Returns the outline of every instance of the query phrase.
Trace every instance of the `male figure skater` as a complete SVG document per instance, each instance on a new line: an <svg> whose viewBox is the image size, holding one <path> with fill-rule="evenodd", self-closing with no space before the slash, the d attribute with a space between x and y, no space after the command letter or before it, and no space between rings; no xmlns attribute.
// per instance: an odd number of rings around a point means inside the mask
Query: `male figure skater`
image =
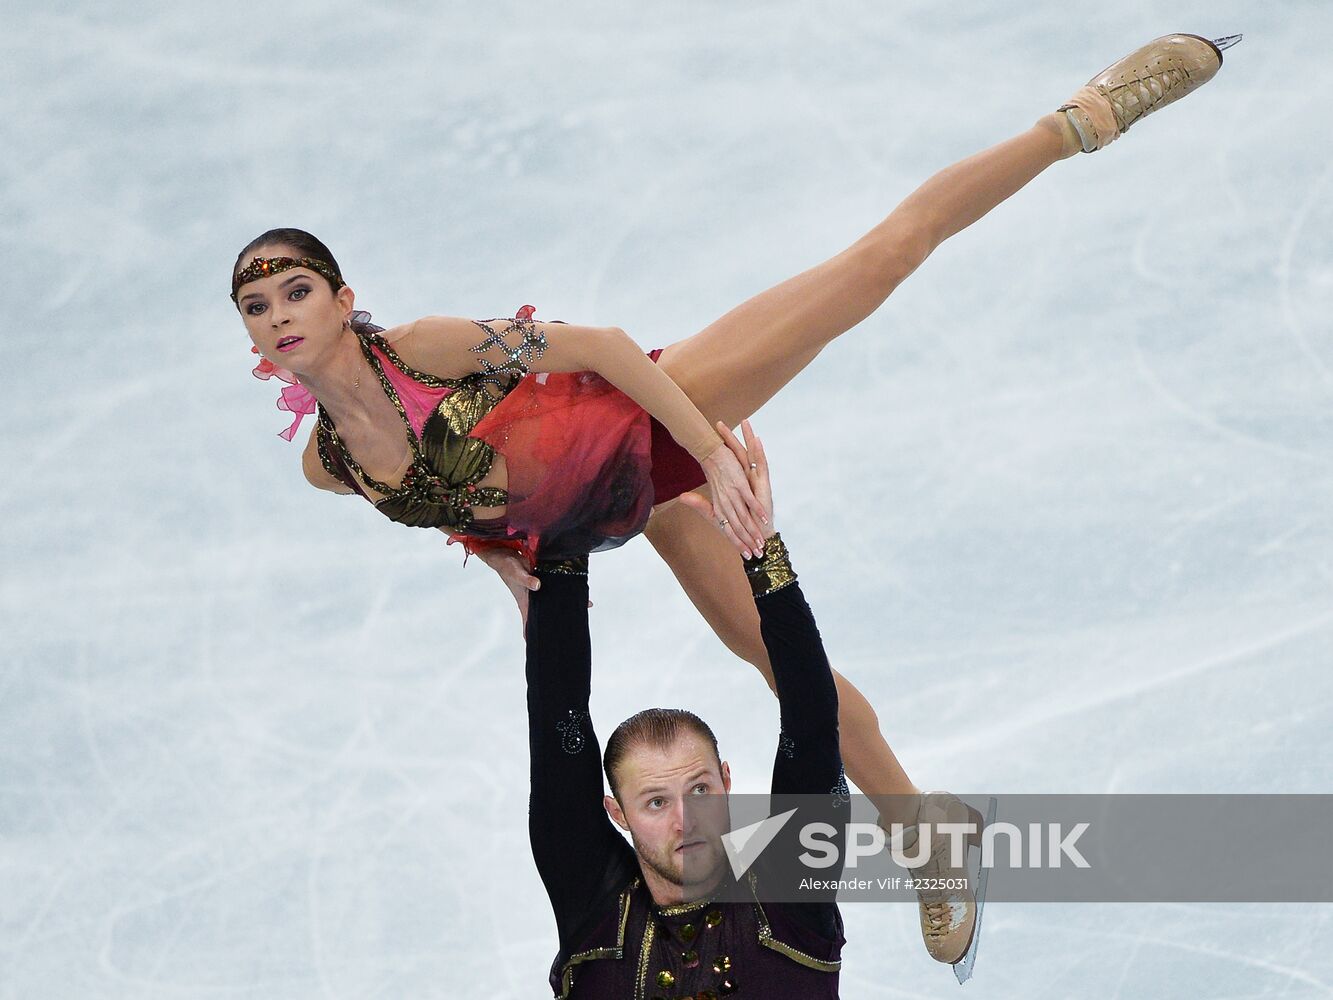
<svg viewBox="0 0 1333 1000"><path fill-rule="evenodd" d="M750 872L739 883L750 895L737 903L734 884L718 835L727 829L726 798L732 779L709 726L684 710L652 709L636 714L614 730L602 761L588 714L591 654L587 617L587 559L537 565L541 587L531 595L526 633L531 777L530 832L533 854L556 916L561 950L551 970L552 991L560 998L724 997L735 993L768 999L837 997L843 924L831 893L798 903L761 903ZM819 795L836 811L848 797L839 754L836 689L820 636L785 549L770 518L763 552L744 564L760 615L780 705L781 727L772 780L775 812L786 795ZM772 512L768 471L761 444L746 425L746 443L756 497ZM961 952L971 939L971 924L954 921ZM632 848L612 826L612 821L632 836ZM603 796L602 765L613 795ZM836 880L841 866L820 876Z"/></svg>

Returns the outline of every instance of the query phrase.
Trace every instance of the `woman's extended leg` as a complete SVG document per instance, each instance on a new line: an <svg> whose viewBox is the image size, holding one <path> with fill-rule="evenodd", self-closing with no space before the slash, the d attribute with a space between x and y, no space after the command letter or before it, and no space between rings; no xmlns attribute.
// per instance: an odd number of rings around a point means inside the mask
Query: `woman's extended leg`
<svg viewBox="0 0 1333 1000"><path fill-rule="evenodd" d="M658 361L710 420L721 420L732 427L756 411L817 355L826 344L864 319L946 239L976 221L1056 161L1077 151L1062 114L1049 114L1026 132L974 155L935 174L857 242L833 258L750 299L693 336L667 347Z"/></svg>
<svg viewBox="0 0 1333 1000"><path fill-rule="evenodd" d="M667 347L658 361L710 419L734 426L761 406L817 355L827 343L868 316L942 241L972 223L1070 151L1066 133L1052 114L1024 133L937 173L860 240L837 256L752 298L692 337ZM645 533L707 622L732 651L758 668L771 685L772 677L749 587L730 542L693 511L677 503L655 509ZM877 804L883 822L915 822L915 788L881 733L875 711L855 686L835 672L840 704L839 720L843 759L848 778Z"/></svg>
<svg viewBox="0 0 1333 1000"><path fill-rule="evenodd" d="M670 567L688 596L711 627L733 653L757 667L772 688L773 682L771 668L760 632L759 618L749 585L732 543L699 515L678 502L655 509L644 534ZM907 825L915 822L917 788L912 784L883 736L874 709L854 685L835 671L839 702L839 724L842 755L846 774L862 793L874 799L883 823L901 822Z"/></svg>
<svg viewBox="0 0 1333 1000"><path fill-rule="evenodd" d="M1138 120L1182 98L1210 80L1222 66L1222 50L1240 40L1239 34L1212 42L1197 35L1178 34L1159 37L1103 70L1057 111L1043 116L1027 131L940 171L910 195L884 220L845 251L747 301L699 333L666 349L659 361L706 415L732 426L753 413L817 355L824 345L865 318L947 238L972 224L1060 158L1105 147Z"/></svg>

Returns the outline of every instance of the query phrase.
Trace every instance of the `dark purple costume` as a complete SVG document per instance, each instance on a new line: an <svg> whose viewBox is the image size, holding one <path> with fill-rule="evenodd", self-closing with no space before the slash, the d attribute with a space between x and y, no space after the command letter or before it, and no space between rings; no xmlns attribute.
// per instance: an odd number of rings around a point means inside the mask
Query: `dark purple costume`
<svg viewBox="0 0 1333 1000"><path fill-rule="evenodd" d="M741 887L751 891L746 901L704 901L672 907L656 906L645 884L634 852L604 811L600 748L587 713L590 688L591 650L587 618L586 560L560 564L538 563L541 588L530 595L527 631L527 669L531 772L530 831L533 853L557 920L560 948L549 978L555 995L570 1000L636 1000L735 997L769 1000L837 998L843 938L841 917L832 897L801 903L761 903L754 893L755 877L750 873ZM783 795L829 794L834 805L847 795L839 751L836 687L815 623L780 542L775 536L762 557L747 562L780 703L782 729L773 774L774 806Z"/></svg>

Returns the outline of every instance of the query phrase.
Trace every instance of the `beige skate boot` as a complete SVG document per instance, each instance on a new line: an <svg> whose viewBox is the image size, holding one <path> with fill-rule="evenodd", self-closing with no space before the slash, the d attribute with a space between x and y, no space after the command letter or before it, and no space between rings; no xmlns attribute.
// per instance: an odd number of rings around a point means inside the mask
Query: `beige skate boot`
<svg viewBox="0 0 1333 1000"><path fill-rule="evenodd" d="M972 943L977 919L976 899L966 860L966 849L958 867L950 865L952 837L937 828L942 823L971 823L975 832L967 836L965 845L979 846L983 820L979 812L948 792L929 792L922 798L916 826L906 828L891 841L910 867L910 875L921 887L917 887L921 930L928 953L939 962L955 965L966 956ZM918 845L920 824L929 824L929 856L917 860L924 849Z"/></svg>
<svg viewBox="0 0 1333 1000"><path fill-rule="evenodd" d="M1192 34L1173 34L1158 38L1106 68L1057 110L1065 113L1082 143L1082 152L1094 152L1110 144L1138 120L1183 97L1210 80L1222 66L1222 51L1241 40L1241 35L1228 36L1212 41Z"/></svg>

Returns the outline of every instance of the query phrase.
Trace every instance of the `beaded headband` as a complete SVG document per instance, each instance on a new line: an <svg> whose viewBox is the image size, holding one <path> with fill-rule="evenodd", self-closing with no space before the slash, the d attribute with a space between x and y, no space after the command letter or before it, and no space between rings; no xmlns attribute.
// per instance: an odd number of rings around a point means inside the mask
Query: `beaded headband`
<svg viewBox="0 0 1333 1000"><path fill-rule="evenodd" d="M235 303L238 298L238 291L242 285L296 267L304 267L315 271L324 276L332 285L335 292L345 284L337 270L325 261L308 257L295 258L283 256L275 257L256 256L248 265L234 275L231 297Z"/></svg>

